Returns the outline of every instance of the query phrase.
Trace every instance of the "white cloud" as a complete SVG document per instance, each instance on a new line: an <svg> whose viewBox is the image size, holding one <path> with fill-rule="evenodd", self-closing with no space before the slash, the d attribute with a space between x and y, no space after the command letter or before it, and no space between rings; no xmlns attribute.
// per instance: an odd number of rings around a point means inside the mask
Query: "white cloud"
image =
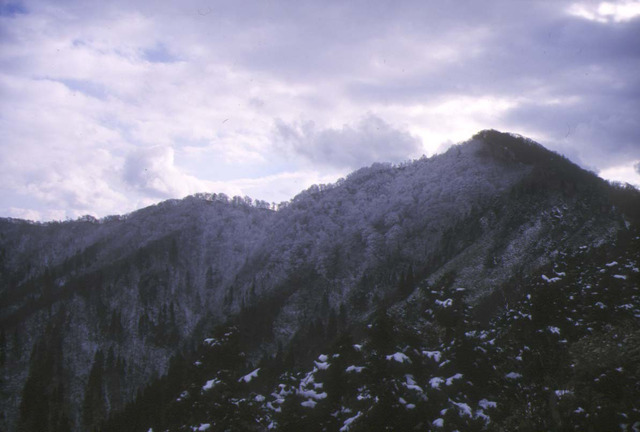
<svg viewBox="0 0 640 432"><path fill-rule="evenodd" d="M603 23L615 22L614 23L629 21L640 16L640 2L633 0L631 1L605 2L575 3L569 7L568 12L572 15L592 21Z"/></svg>
<svg viewBox="0 0 640 432"><path fill-rule="evenodd" d="M400 162L420 155L422 148L420 139L405 131L393 127L377 116L370 114L358 121L355 126L344 125L339 129L328 128L320 129L312 122L308 122L301 124L288 124L281 121L276 122L276 138L293 152L314 164L336 167L347 167L353 169L376 162Z"/></svg>
<svg viewBox="0 0 640 432"><path fill-rule="evenodd" d="M0 14L0 213L48 216L122 213L161 199L205 190L280 202L313 183L323 182L375 161L398 161L434 152L441 143L462 141L481 129L497 128L545 139L543 143L601 169L639 158L637 134L637 32L629 22L637 17L638 2L465 2L464 8L419 1L392 4L383 2L307 3L257 2L249 8L233 2L161 1L112 2L25 0L24 6ZM626 25L601 25L598 20Z"/></svg>
<svg viewBox="0 0 640 432"><path fill-rule="evenodd" d="M185 173L174 165L174 151L171 147L163 146L154 146L134 150L126 157L122 173L124 182L142 196L163 199L181 197L197 192L210 191L216 185L212 182L201 180Z"/></svg>
<svg viewBox="0 0 640 432"><path fill-rule="evenodd" d="M603 178L612 181L631 184L640 189L640 160L634 163L633 162L608 168L599 172L598 175Z"/></svg>

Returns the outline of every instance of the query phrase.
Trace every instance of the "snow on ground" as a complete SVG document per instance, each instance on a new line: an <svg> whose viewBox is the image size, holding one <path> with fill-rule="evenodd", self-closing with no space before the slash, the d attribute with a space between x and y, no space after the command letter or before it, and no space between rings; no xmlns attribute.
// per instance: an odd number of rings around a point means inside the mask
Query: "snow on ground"
<svg viewBox="0 0 640 432"><path fill-rule="evenodd" d="M329 367L329 363L325 361L323 362L314 361L315 366L320 370L325 370ZM326 359L326 356L325 357Z"/></svg>
<svg viewBox="0 0 640 432"><path fill-rule="evenodd" d="M464 403L454 402L456 401L451 401L451 403L457 407L459 412L461 416L464 416L473 417L473 412L471 408L468 404Z"/></svg>
<svg viewBox="0 0 640 432"><path fill-rule="evenodd" d="M439 389L441 384L446 381L442 378L438 377L434 377L429 380L429 382L430 386L435 389Z"/></svg>
<svg viewBox="0 0 640 432"><path fill-rule="evenodd" d="M560 335L560 329L558 327L552 326L548 326L547 328L551 333Z"/></svg>
<svg viewBox="0 0 640 432"><path fill-rule="evenodd" d="M459 373L456 373L456 374L446 379L446 384L447 386L451 386L455 380L458 380L463 378L463 374Z"/></svg>
<svg viewBox="0 0 640 432"><path fill-rule="evenodd" d="M301 403L301 406L308 408L314 408L316 405L318 403L313 400L308 400Z"/></svg>
<svg viewBox="0 0 640 432"><path fill-rule="evenodd" d="M543 280L549 283L553 283L561 280L561 278L560 277L556 277L550 278L543 274L541 277Z"/></svg>
<svg viewBox="0 0 640 432"><path fill-rule="evenodd" d="M258 373L260 369L261 368L257 368L257 369L242 377L238 380L238 382L242 382L243 381L246 383L248 383L253 379L258 377Z"/></svg>
<svg viewBox="0 0 640 432"><path fill-rule="evenodd" d="M298 393L300 396L312 399L320 400L325 398L328 396L326 392L318 393L314 391L316 390L299 390Z"/></svg>
<svg viewBox="0 0 640 432"><path fill-rule="evenodd" d="M411 389L419 392L420 393L424 393L424 390L419 386L417 384L412 375L409 374L405 375L406 382L402 384L408 389Z"/></svg>
<svg viewBox="0 0 640 432"><path fill-rule="evenodd" d="M362 415L359 411L355 416L348 418L343 422L343 426L340 428L340 432L344 432L348 431L352 423L355 421Z"/></svg>
<svg viewBox="0 0 640 432"><path fill-rule="evenodd" d="M202 388L203 391L207 391L212 389L213 388L222 381L218 380L220 379L213 378L215 379L208 380Z"/></svg>
<svg viewBox="0 0 640 432"><path fill-rule="evenodd" d="M446 308L452 306L453 302L454 301L450 298L447 299L442 301L440 300L435 300L435 303L440 306L444 308Z"/></svg>
<svg viewBox="0 0 640 432"><path fill-rule="evenodd" d="M495 408L497 407L497 403L486 399L483 399L478 402L478 404L479 406L486 410L486 409L491 408Z"/></svg>
<svg viewBox="0 0 640 432"><path fill-rule="evenodd" d="M213 338L208 338L204 339L204 341L205 344L211 347L213 347L221 345L221 344L217 339Z"/></svg>
<svg viewBox="0 0 640 432"><path fill-rule="evenodd" d="M433 360L437 363L439 363L441 358L441 352L439 351L422 351L422 354Z"/></svg>
<svg viewBox="0 0 640 432"><path fill-rule="evenodd" d="M386 355L386 359L390 361L390 360L394 360L397 362L402 363L406 362L411 363L411 361L408 356L407 357L404 353L398 352L395 353L390 355Z"/></svg>

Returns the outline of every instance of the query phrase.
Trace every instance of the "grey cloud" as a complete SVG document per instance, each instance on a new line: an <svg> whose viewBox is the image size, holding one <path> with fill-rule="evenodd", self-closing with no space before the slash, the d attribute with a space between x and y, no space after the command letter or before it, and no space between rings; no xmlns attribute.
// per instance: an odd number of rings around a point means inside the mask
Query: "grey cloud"
<svg viewBox="0 0 640 432"><path fill-rule="evenodd" d="M138 149L127 156L123 169L123 179L125 183L144 194L159 198L167 198L171 196L171 183L167 181L170 174L173 168L173 153L170 148L157 146L155 147Z"/></svg>
<svg viewBox="0 0 640 432"><path fill-rule="evenodd" d="M606 25L590 22L571 16L535 14L530 17L527 10L526 19L522 11L487 21L487 34L479 47L481 51L474 54L464 52L468 47L458 44L445 33L425 42L425 52L438 45L447 46L462 53L460 61L440 64L427 72L421 71L414 73L409 69L403 75L391 80L354 80L348 84L349 95L365 102L392 100L400 102L413 103L442 95L463 94L469 95L480 94L506 95L515 97L545 90L552 91L559 95L603 90L602 82L594 81L594 74L608 73L610 79L618 84L632 83L637 85L637 71L640 47L635 41L640 39L640 20L614 25ZM455 27L452 36L458 31L465 32L464 27ZM608 92L613 89L605 87Z"/></svg>
<svg viewBox="0 0 640 432"><path fill-rule="evenodd" d="M359 121L355 126L345 125L340 129L331 128L318 130L314 124L310 122L300 125L287 124L281 121L276 121L276 139L296 154L315 164L344 168L356 168L376 162L399 162L417 155L421 150L421 141L407 132L395 128L376 116L370 114Z"/></svg>
<svg viewBox="0 0 640 432"><path fill-rule="evenodd" d="M537 130L554 141L546 144L587 167L598 166L602 169L636 159L640 159L640 145L638 141L640 126L640 110L637 102L600 95L585 96L574 104L564 105L551 105L533 102L523 104L511 110L504 118L505 123L510 125L512 130L520 130L524 129Z"/></svg>
<svg viewBox="0 0 640 432"><path fill-rule="evenodd" d="M531 133L546 137L546 144L587 166L603 168L640 158L640 145L637 140L640 127L640 49L640 19L622 23L599 23L564 14L562 7L551 10L537 9L531 14L529 4L517 3L527 9L518 11L509 8L499 16L484 12L478 22L488 24L491 30L482 45L483 51L479 54L465 54L460 62L445 63L425 72L412 74L410 70L402 76L389 80L355 80L347 85L347 92L352 99L364 103L427 104L431 101L463 96L496 96L519 102L495 120L503 129ZM490 3L487 8L495 10L499 3ZM436 39L432 43L447 43L446 39ZM564 104L573 99L579 100L574 104Z"/></svg>
<svg viewBox="0 0 640 432"><path fill-rule="evenodd" d="M636 171L639 175L640 173L640 162L639 162L634 165L635 172Z"/></svg>
<svg viewBox="0 0 640 432"><path fill-rule="evenodd" d="M511 0L439 2L337 1L255 2L251 5L224 1L115 0L111 2L12 0L0 7L0 38L8 48L0 58L3 80L31 77L34 85L45 79L60 81L70 89L91 96L89 105L65 105L66 99L46 107L53 113L58 108L83 111L81 125L92 120L117 132L118 137L101 138L99 146L122 145L121 154L138 144L133 125L144 126L142 142L164 143L168 146L129 153L118 181L127 183L127 194L161 198L176 196L200 186L196 178L183 173L174 164L171 147L180 148L179 134L198 125L198 135L221 146L232 138L240 156L245 145L265 160L279 160L279 156L264 155L271 118L290 118L300 112L319 123L296 124L277 122L274 135L288 152L305 161L326 167L354 168L377 161L399 161L422 153L419 139L373 115L341 128L328 128L320 122L370 110L395 121L406 118L428 143L430 131L445 140L457 133L448 126L495 122L481 126L523 133L587 166L600 169L640 159L640 146L637 141L640 122L640 19L619 23L593 22L565 13L574 0L547 2L515 2ZM475 100L513 102L513 108L462 113L428 114L447 101ZM234 131L230 122L221 127L217 112L239 104L236 95L240 95L251 113ZM5 106L24 104L24 108L5 112L35 112L40 99L19 88L5 99ZM46 130L46 116L35 116L16 129L15 136L26 136L33 130ZM85 142L66 136L59 141L80 148ZM121 93L116 83L130 84ZM210 180L211 171L196 174ZM463 121L438 121L459 116ZM164 125L187 124L174 130ZM57 52L58 45L67 40L67 46ZM3 123L6 130L19 123Z"/></svg>

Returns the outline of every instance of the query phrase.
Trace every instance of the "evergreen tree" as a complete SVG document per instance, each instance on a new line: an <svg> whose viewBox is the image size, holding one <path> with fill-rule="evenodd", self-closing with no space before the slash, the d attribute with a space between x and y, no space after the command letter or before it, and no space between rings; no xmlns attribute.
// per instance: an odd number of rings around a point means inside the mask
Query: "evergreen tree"
<svg viewBox="0 0 640 432"><path fill-rule="evenodd" d="M102 351L98 350L95 355L91 370L90 371L86 388L83 405L83 423L85 430L89 431L96 430L97 428L105 418L107 413L106 406L106 399L104 378L105 372L105 359Z"/></svg>

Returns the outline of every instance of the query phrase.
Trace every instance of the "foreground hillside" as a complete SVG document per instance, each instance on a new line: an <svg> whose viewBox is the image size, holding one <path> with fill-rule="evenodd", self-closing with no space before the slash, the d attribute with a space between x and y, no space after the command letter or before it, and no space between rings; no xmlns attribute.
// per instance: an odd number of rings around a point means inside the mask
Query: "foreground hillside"
<svg viewBox="0 0 640 432"><path fill-rule="evenodd" d="M462 340L458 326L463 301L473 306L473 318L485 324L462 332L496 332L472 352L487 351L485 363L499 367L502 357L485 346L500 333L494 323L507 305L523 304L522 296L538 288L529 281L551 282L563 299L571 269L556 268L566 279L547 269L580 252L588 253L617 247L632 260L634 231L640 219L640 198L636 189L613 186L528 139L487 130L444 154L396 166L378 164L357 171L333 185L314 186L276 209L266 203L210 193L169 201L124 216L44 224L0 219L0 307L2 377L0 430L97 430L109 417L140 430L196 425L193 419L213 425L244 397L236 374L263 379L258 399L247 407L258 417L243 413L230 419L263 419L248 429L272 424L284 429L288 421L277 417L279 404L268 397L277 383L285 384L281 413L292 407L291 420L332 426L308 416L307 405L326 406L320 387L301 383L297 373L315 362L330 365L340 349L362 342L362 350L352 352L355 370L367 361L375 361L360 372L376 370L374 380L400 386L393 376L400 372L406 385L424 388L428 373L449 357L447 348ZM340 398L344 413L330 416L338 423L357 415L364 426L370 414ZM172 420L160 416L151 422L145 413L178 398L185 404L161 406ZM417 359L413 350L438 351L443 360ZM217 382L226 382L223 394L193 391L194 386L216 388ZM632 272L612 281L638 288ZM115 415L136 399L135 417ZM399 396L424 416L429 411L412 399ZM459 373L454 368L429 377L447 379ZM411 421L414 426L439 419L420 416ZM317 393L297 403L293 398L312 390ZM367 406L373 406L345 387L344 391ZM230 344L234 347L227 356L215 351ZM480 392L492 380L473 385ZM375 348L377 328L379 343L394 345ZM317 366L324 374L339 370ZM218 415L206 409L220 405ZM328 414L319 408L317 419ZM203 369L190 367L199 361Z"/></svg>
<svg viewBox="0 0 640 432"><path fill-rule="evenodd" d="M364 431L400 430L529 431L551 430L574 431L631 431L640 428L640 236L599 247L584 246L570 254L559 252L552 263L517 286L518 296L488 323L481 324L465 300L465 290L454 286L450 276L432 285L422 282L408 299L388 309L380 308L358 338L344 332L317 351L316 357L297 368L283 356L251 365L239 349L237 326L219 326L190 358L177 357L167 377L154 383L133 405L106 424L105 431L146 430L194 431L199 430Z"/></svg>

